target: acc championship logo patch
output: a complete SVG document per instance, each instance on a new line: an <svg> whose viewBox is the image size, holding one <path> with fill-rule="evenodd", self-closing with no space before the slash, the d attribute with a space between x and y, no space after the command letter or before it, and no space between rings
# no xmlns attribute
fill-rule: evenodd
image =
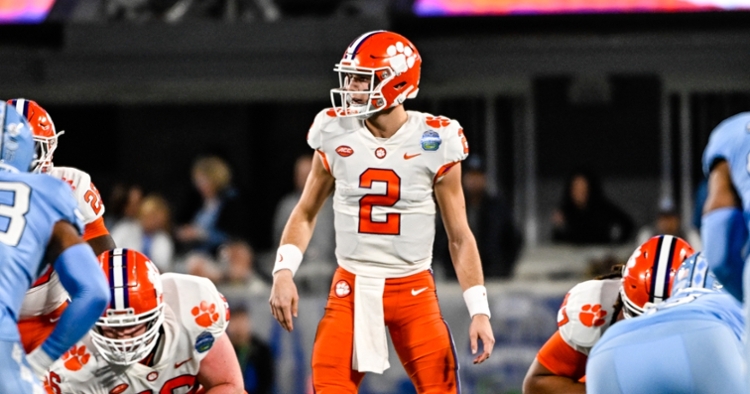
<svg viewBox="0 0 750 394"><path fill-rule="evenodd" d="M123 393L128 389L129 385L126 383L121 383L108 392L111 394L119 394Z"/></svg>
<svg viewBox="0 0 750 394"><path fill-rule="evenodd" d="M354 152L352 148L348 146L344 145L340 145L342 146L337 147L335 151L341 156L343 157L347 157L351 156Z"/></svg>
<svg viewBox="0 0 750 394"><path fill-rule="evenodd" d="M442 141L440 135L436 132L432 130L429 130L424 132L421 138L421 145L423 150L428 151L434 151L438 150Z"/></svg>
<svg viewBox="0 0 750 394"><path fill-rule="evenodd" d="M213 336L209 332L205 331L199 335L196 340L195 348L199 353L203 353L209 350L212 346L215 340Z"/></svg>

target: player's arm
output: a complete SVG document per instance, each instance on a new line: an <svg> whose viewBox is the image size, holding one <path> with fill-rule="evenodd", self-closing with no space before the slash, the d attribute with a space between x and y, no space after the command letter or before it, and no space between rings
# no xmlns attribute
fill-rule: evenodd
<svg viewBox="0 0 750 394"><path fill-rule="evenodd" d="M302 259L302 255L307 247L312 236L315 225L317 215L325 201L330 195L334 188L334 178L323 165L322 158L319 153L313 161L311 170L299 201L293 210L286 224L282 234L273 276L273 284L269 301L273 315L283 328L290 332L293 328L292 316L296 317L299 297L293 280L293 276Z"/></svg>
<svg viewBox="0 0 750 394"><path fill-rule="evenodd" d="M95 255L99 255L106 251L111 250L116 248L115 243L104 223L103 217L100 217L92 222L85 225L83 239L90 245L93 250Z"/></svg>
<svg viewBox="0 0 750 394"><path fill-rule="evenodd" d="M459 162L450 169L434 187L435 194L439 207L448 238L449 250L459 283L464 291L464 297L472 317L472 322L470 328L470 338L472 351L474 355L478 349L477 338L481 339L483 346L483 353L474 359L474 363L481 363L490 356L495 340L489 321L490 314L484 282L480 258L476 241L469 227L465 207L465 200L461 184L461 167Z"/></svg>
<svg viewBox="0 0 750 394"><path fill-rule="evenodd" d="M523 383L523 394L554 394L558 393L585 394L585 383L579 382L585 373L585 368L587 356L575 350L565 343L558 330L542 348L528 370Z"/></svg>
<svg viewBox="0 0 750 394"><path fill-rule="evenodd" d="M727 161L723 160L714 164L709 175L708 184L708 194L704 207L701 228L701 236L704 247L703 253L717 278L734 297L741 301L743 296L742 275L744 264L742 257L742 249L748 237L748 231L744 221L739 199L730 176L730 168Z"/></svg>
<svg viewBox="0 0 750 394"><path fill-rule="evenodd" d="M201 362L197 377L199 383L203 386L205 394L239 394L244 393L244 385L242 375L237 357L229 339L227 335L221 335L205 357Z"/></svg>
<svg viewBox="0 0 750 394"><path fill-rule="evenodd" d="M106 279L90 246L84 242L73 225L65 221L60 221L55 224L45 256L52 261L61 283L71 298L71 302L62 315L57 325L45 342L28 356L29 361L37 376L43 376L50 365L74 344L84 336L102 314L109 301L109 289Z"/></svg>

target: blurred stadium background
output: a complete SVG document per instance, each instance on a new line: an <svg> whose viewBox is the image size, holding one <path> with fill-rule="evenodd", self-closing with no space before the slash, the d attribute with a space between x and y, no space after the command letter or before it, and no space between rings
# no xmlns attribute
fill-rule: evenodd
<svg viewBox="0 0 750 394"><path fill-rule="evenodd" d="M273 258L272 222L277 202L292 189L295 158L308 151L304 136L316 112L330 104L328 90L339 83L332 69L351 40L367 30L389 29L410 37L424 58L420 96L406 107L456 118L463 124L473 153L483 158L490 194L504 196L523 239L523 248L511 278L488 280L497 345L491 361L478 367L469 362L467 314L457 284L446 277L439 286L440 301L459 350L466 393L519 393L521 381L537 350L556 328L556 311L567 289L611 263L625 260L636 245L635 235L625 242L608 245L572 245L552 242L551 216L561 200L566 175L583 164L597 170L607 196L631 216L637 227L648 226L668 204L685 226L694 225L696 201L700 201L701 155L711 129L726 117L750 108L750 0L543 1L467 0L0 0L0 96L33 98L50 112L58 128L66 130L54 162L89 171L107 203L117 184L135 184L166 197L174 213L188 205L191 165L199 155L214 154L227 160L248 211L245 239L255 248L257 276L268 280ZM268 312L268 293L247 291L241 285L222 288L230 300L252 311L253 332L269 344L275 356L276 393L304 393L309 375L309 359L317 321L323 312L325 294L304 294L295 333L283 334ZM368 376L361 393L413 393L393 351L390 370L382 376Z"/></svg>

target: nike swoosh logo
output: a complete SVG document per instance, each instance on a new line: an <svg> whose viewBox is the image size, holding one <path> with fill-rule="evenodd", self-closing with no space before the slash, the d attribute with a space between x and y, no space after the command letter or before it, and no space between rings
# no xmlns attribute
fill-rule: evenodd
<svg viewBox="0 0 750 394"><path fill-rule="evenodd" d="M417 290L413 289L411 291L412 296L416 296L428 289L428 287L425 287Z"/></svg>
<svg viewBox="0 0 750 394"><path fill-rule="evenodd" d="M406 153L405 152L403 158L406 160L408 160L421 155L421 153L414 154L410 155Z"/></svg>
<svg viewBox="0 0 750 394"><path fill-rule="evenodd" d="M179 368L180 367L186 363L192 360L192 357L188 359L178 363L175 363L175 369Z"/></svg>
<svg viewBox="0 0 750 394"><path fill-rule="evenodd" d="M279 262L282 262L283 260L283 255L281 254L279 254Z"/></svg>
<svg viewBox="0 0 750 394"><path fill-rule="evenodd" d="M50 323L54 323L58 321L61 317L59 316L55 318L50 318L49 321Z"/></svg>

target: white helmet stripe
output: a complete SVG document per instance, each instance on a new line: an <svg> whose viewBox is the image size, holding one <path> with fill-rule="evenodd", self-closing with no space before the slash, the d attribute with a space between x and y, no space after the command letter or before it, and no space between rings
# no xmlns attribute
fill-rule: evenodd
<svg viewBox="0 0 750 394"><path fill-rule="evenodd" d="M114 301L115 309L125 309L125 297L124 293L126 290L124 286L124 273L122 249L119 248L114 250L112 255L113 259L112 260L111 273L113 278L112 282L114 294Z"/></svg>
<svg viewBox="0 0 750 394"><path fill-rule="evenodd" d="M361 44L368 38L374 34L384 32L384 30L378 30L376 31L372 31L364 34L359 37L353 41L347 49L345 56L346 60L352 60L358 49Z"/></svg>
<svg viewBox="0 0 750 394"><path fill-rule="evenodd" d="M662 240L661 240L657 258L657 268L654 279L652 281L652 294L653 302L657 303L663 301L668 295L668 286L669 282L668 278L671 268L671 259L674 249L676 241L674 236L668 235L664 235Z"/></svg>
<svg viewBox="0 0 750 394"><path fill-rule="evenodd" d="M26 101L26 100L21 98L16 100L16 102L15 107L18 113L23 115L24 117L28 115L25 113Z"/></svg>

